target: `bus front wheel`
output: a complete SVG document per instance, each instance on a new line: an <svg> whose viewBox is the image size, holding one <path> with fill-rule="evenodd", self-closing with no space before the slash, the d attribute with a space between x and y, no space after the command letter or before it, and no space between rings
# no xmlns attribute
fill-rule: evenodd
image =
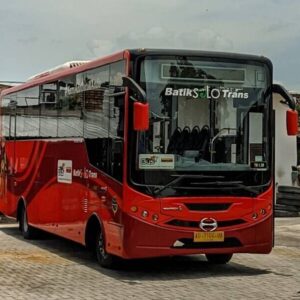
<svg viewBox="0 0 300 300"><path fill-rule="evenodd" d="M102 230L99 231L101 232L98 232L96 240L96 253L97 259L101 267L108 268L113 268L115 265L116 261L116 257L106 252L105 246L105 242L104 237Z"/></svg>
<svg viewBox="0 0 300 300"><path fill-rule="evenodd" d="M205 254L207 259L209 263L214 264L224 264L228 263L231 259L233 255L234 254Z"/></svg>
<svg viewBox="0 0 300 300"><path fill-rule="evenodd" d="M20 227L22 234L25 239L32 239L35 237L35 233L34 228L31 227L28 223L27 212L25 207L23 206L21 211L20 222Z"/></svg>

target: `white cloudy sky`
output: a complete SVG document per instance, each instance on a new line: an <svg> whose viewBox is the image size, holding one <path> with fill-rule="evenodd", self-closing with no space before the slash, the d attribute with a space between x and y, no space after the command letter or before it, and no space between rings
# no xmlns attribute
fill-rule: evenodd
<svg viewBox="0 0 300 300"><path fill-rule="evenodd" d="M126 48L138 47L167 48L180 48L249 53L267 56L274 62L274 79L281 82L289 89L300 91L300 0L136 0L0 0L0 81L22 81L34 74L70 60L90 59Z"/></svg>

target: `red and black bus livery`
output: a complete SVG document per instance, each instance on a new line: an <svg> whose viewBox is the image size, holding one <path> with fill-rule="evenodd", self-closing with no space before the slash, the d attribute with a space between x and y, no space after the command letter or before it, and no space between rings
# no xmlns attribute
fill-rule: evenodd
<svg viewBox="0 0 300 300"><path fill-rule="evenodd" d="M287 116L289 134L295 134L295 103L282 87L272 84L272 64L267 58L249 55L180 50L162 50L139 49L125 51L66 70L60 70L35 77L26 83L1 93L1 140L0 209L3 213L20 221L20 227L25 238L31 238L40 229L71 239L95 250L101 266L110 266L118 258L138 258L190 254L206 254L209 261L223 263L229 261L233 253L269 253L273 245L274 151L274 116L272 106L272 91L280 92L290 107Z"/></svg>

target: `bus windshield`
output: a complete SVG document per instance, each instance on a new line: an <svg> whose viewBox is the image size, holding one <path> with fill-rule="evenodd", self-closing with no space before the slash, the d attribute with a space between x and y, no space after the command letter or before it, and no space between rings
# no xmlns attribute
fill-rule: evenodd
<svg viewBox="0 0 300 300"><path fill-rule="evenodd" d="M206 60L193 57L179 57L169 58L148 56L142 61L140 71L140 85L145 89L150 106L150 129L145 132L138 132L136 142L135 172L147 173L160 170L167 172L186 172L226 171L252 171L261 172L266 171L270 168L269 141L269 89L271 80L269 71L266 65L255 61L250 62L222 61L214 59Z"/></svg>

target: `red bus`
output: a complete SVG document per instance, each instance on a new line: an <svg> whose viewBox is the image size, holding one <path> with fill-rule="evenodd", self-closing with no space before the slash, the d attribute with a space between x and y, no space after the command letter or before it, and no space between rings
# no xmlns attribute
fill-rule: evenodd
<svg viewBox="0 0 300 300"><path fill-rule="evenodd" d="M123 51L67 70L58 69L38 76L19 86L3 91L1 95L1 138L0 211L18 220L23 236L28 239L34 237L37 228L80 243L95 251L100 264L105 267L115 264L118 257L127 259L204 253L209 261L215 263L227 263L234 253L270 253L273 243L274 156L274 115L272 107L272 91L282 94L290 109L287 114L287 129L289 134L295 134L296 113L294 100L278 85L272 85L272 64L268 59L258 56L197 51L136 49Z"/></svg>

